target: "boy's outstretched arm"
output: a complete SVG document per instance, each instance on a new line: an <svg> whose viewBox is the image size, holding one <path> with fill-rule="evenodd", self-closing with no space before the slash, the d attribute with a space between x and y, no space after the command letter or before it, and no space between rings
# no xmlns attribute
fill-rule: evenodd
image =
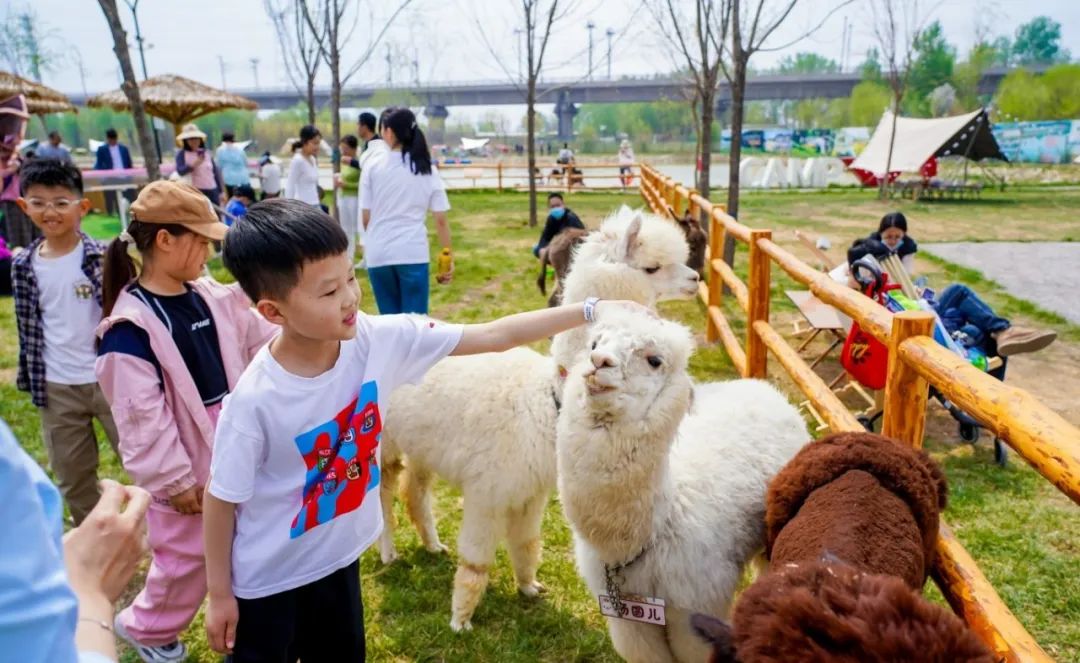
<svg viewBox="0 0 1080 663"><path fill-rule="evenodd" d="M235 641L238 618L238 607L231 583L231 553L235 527L235 504L214 497L207 489L203 501L203 526L209 603L206 611L205 622L209 644L216 653L231 654Z"/></svg>
<svg viewBox="0 0 1080 663"><path fill-rule="evenodd" d="M465 325L461 340L450 354L455 356L491 352L500 352L527 343L543 339L579 326L587 322L584 303L578 302L557 307L537 310L510 315L485 323ZM606 300L595 302L595 315L602 315L601 311L614 306L622 306L652 312L645 307L632 301Z"/></svg>

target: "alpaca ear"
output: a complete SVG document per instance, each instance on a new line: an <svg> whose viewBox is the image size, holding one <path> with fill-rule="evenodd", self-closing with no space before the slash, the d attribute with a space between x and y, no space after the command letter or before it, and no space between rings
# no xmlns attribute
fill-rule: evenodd
<svg viewBox="0 0 1080 663"><path fill-rule="evenodd" d="M625 204L621 204L616 213L617 217L629 216L633 211L629 206Z"/></svg>
<svg viewBox="0 0 1080 663"><path fill-rule="evenodd" d="M738 663L734 643L733 630L730 624L716 618L698 613L691 616L691 624L698 635L710 643L713 647L711 662L716 663Z"/></svg>
<svg viewBox="0 0 1080 663"><path fill-rule="evenodd" d="M623 254L626 259L632 258L633 254L638 242L638 239L642 224L642 217L638 212L627 227L623 248Z"/></svg>

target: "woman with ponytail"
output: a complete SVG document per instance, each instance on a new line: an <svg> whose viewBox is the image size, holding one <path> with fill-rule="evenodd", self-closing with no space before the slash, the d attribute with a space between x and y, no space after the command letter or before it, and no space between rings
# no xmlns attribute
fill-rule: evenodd
<svg viewBox="0 0 1080 663"><path fill-rule="evenodd" d="M208 479L213 439L221 404L254 354L272 336L274 328L251 309L249 300L237 286L223 286L208 278L201 278L214 241L224 240L227 227L220 222L202 193L190 185L160 180L145 187L131 207L132 223L109 247L105 256L102 305L104 318L96 332L100 340L96 369L98 380L117 423L121 461L134 482L154 496L147 518L152 561L143 590L114 620L115 633L132 645L143 661L183 661L187 651L178 638L194 618L206 595L201 512L203 489ZM130 251L136 252L142 267L138 269Z"/></svg>
<svg viewBox="0 0 1080 663"><path fill-rule="evenodd" d="M384 111L380 119L381 136L391 150L385 157L369 164L362 171L360 192L360 207L365 236L364 257L379 312L384 314L428 312L430 269L430 255L426 221L428 211L433 212L438 236L445 256L450 257L451 239L446 213L450 208L444 185L433 164L424 134L417 124L415 116L408 108L390 108ZM453 275L453 261L448 259L446 269L436 276L440 283L449 283Z"/></svg>

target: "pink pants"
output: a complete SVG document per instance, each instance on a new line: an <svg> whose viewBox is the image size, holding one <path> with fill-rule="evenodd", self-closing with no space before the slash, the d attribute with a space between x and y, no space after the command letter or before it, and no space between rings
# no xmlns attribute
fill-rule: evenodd
<svg viewBox="0 0 1080 663"><path fill-rule="evenodd" d="M121 623L129 635L141 644L152 646L164 645L176 641L180 633L188 627L198 611L207 592L201 515L183 515L167 506L154 503L147 514L149 544L153 555L144 587L130 606L120 613Z"/></svg>
<svg viewBox="0 0 1080 663"><path fill-rule="evenodd" d="M154 501L147 513L148 541L152 557L144 587L132 603L120 613L119 617L124 628L133 639L143 645L158 646L174 642L191 623L201 606L207 591L201 514L189 515L181 514L167 504L160 504ZM215 426L220 413L221 403L206 408ZM205 483L207 478L203 477L200 483Z"/></svg>

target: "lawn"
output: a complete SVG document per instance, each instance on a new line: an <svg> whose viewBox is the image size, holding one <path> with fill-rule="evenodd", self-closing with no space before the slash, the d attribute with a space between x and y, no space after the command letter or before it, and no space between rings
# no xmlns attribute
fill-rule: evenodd
<svg viewBox="0 0 1080 663"><path fill-rule="evenodd" d="M574 571L570 531L554 498L545 516L545 554L539 577L550 590L541 600L519 597L505 553L500 551L489 588L474 617L475 631L458 635L448 629L454 557L431 555L422 549L410 525L400 527L397 542L402 558L384 568L373 550L363 555L362 570L369 652L373 661L617 661L595 603ZM1055 659L1080 661L1080 522L1075 506L1015 457L1006 469L993 466L987 445L981 444L970 454L946 453L960 448L948 420L934 413L928 446L942 457L953 495L945 517L1012 610ZM432 313L457 322L479 321L545 304L535 287L536 263L528 251L539 231L527 227L526 196L517 193L453 192L451 196L457 270L453 285L432 287ZM1080 239L1080 222L1072 211L1080 205L1080 191L1062 190L1049 195L1030 192L987 195L984 202L904 205L920 239ZM743 221L757 227L774 227L780 243L794 247L789 230L797 228L831 236L835 244L867 232L886 209L864 192L828 192L819 194L747 194L743 201ZM0 415L10 423L26 449L40 462L45 462L36 413L26 396L13 388L17 346L10 299L0 300ZM1080 340L1078 329L1005 294L978 274L943 263L924 261L932 280L946 277L978 287L995 306L1008 307L1009 313L1055 326L1070 343ZM575 194L567 202L589 225L619 204L640 205L640 197L615 194ZM440 483L436 508L441 538L453 545L459 525L460 493ZM690 368L698 380L736 377L722 348L701 347ZM781 292L795 284L774 271L773 320L784 333L794 311ZM662 313L702 330L703 313L696 301L663 305ZM206 647L200 619L183 637L192 650L191 661L217 660ZM95 217L85 225L94 235L106 236L119 230L114 219ZM105 476L127 480L111 451L103 451ZM375 306L364 278L362 309L372 312ZM215 262L212 271L223 281L229 277ZM123 661L137 660L127 651ZM399 507L398 520L408 523Z"/></svg>

